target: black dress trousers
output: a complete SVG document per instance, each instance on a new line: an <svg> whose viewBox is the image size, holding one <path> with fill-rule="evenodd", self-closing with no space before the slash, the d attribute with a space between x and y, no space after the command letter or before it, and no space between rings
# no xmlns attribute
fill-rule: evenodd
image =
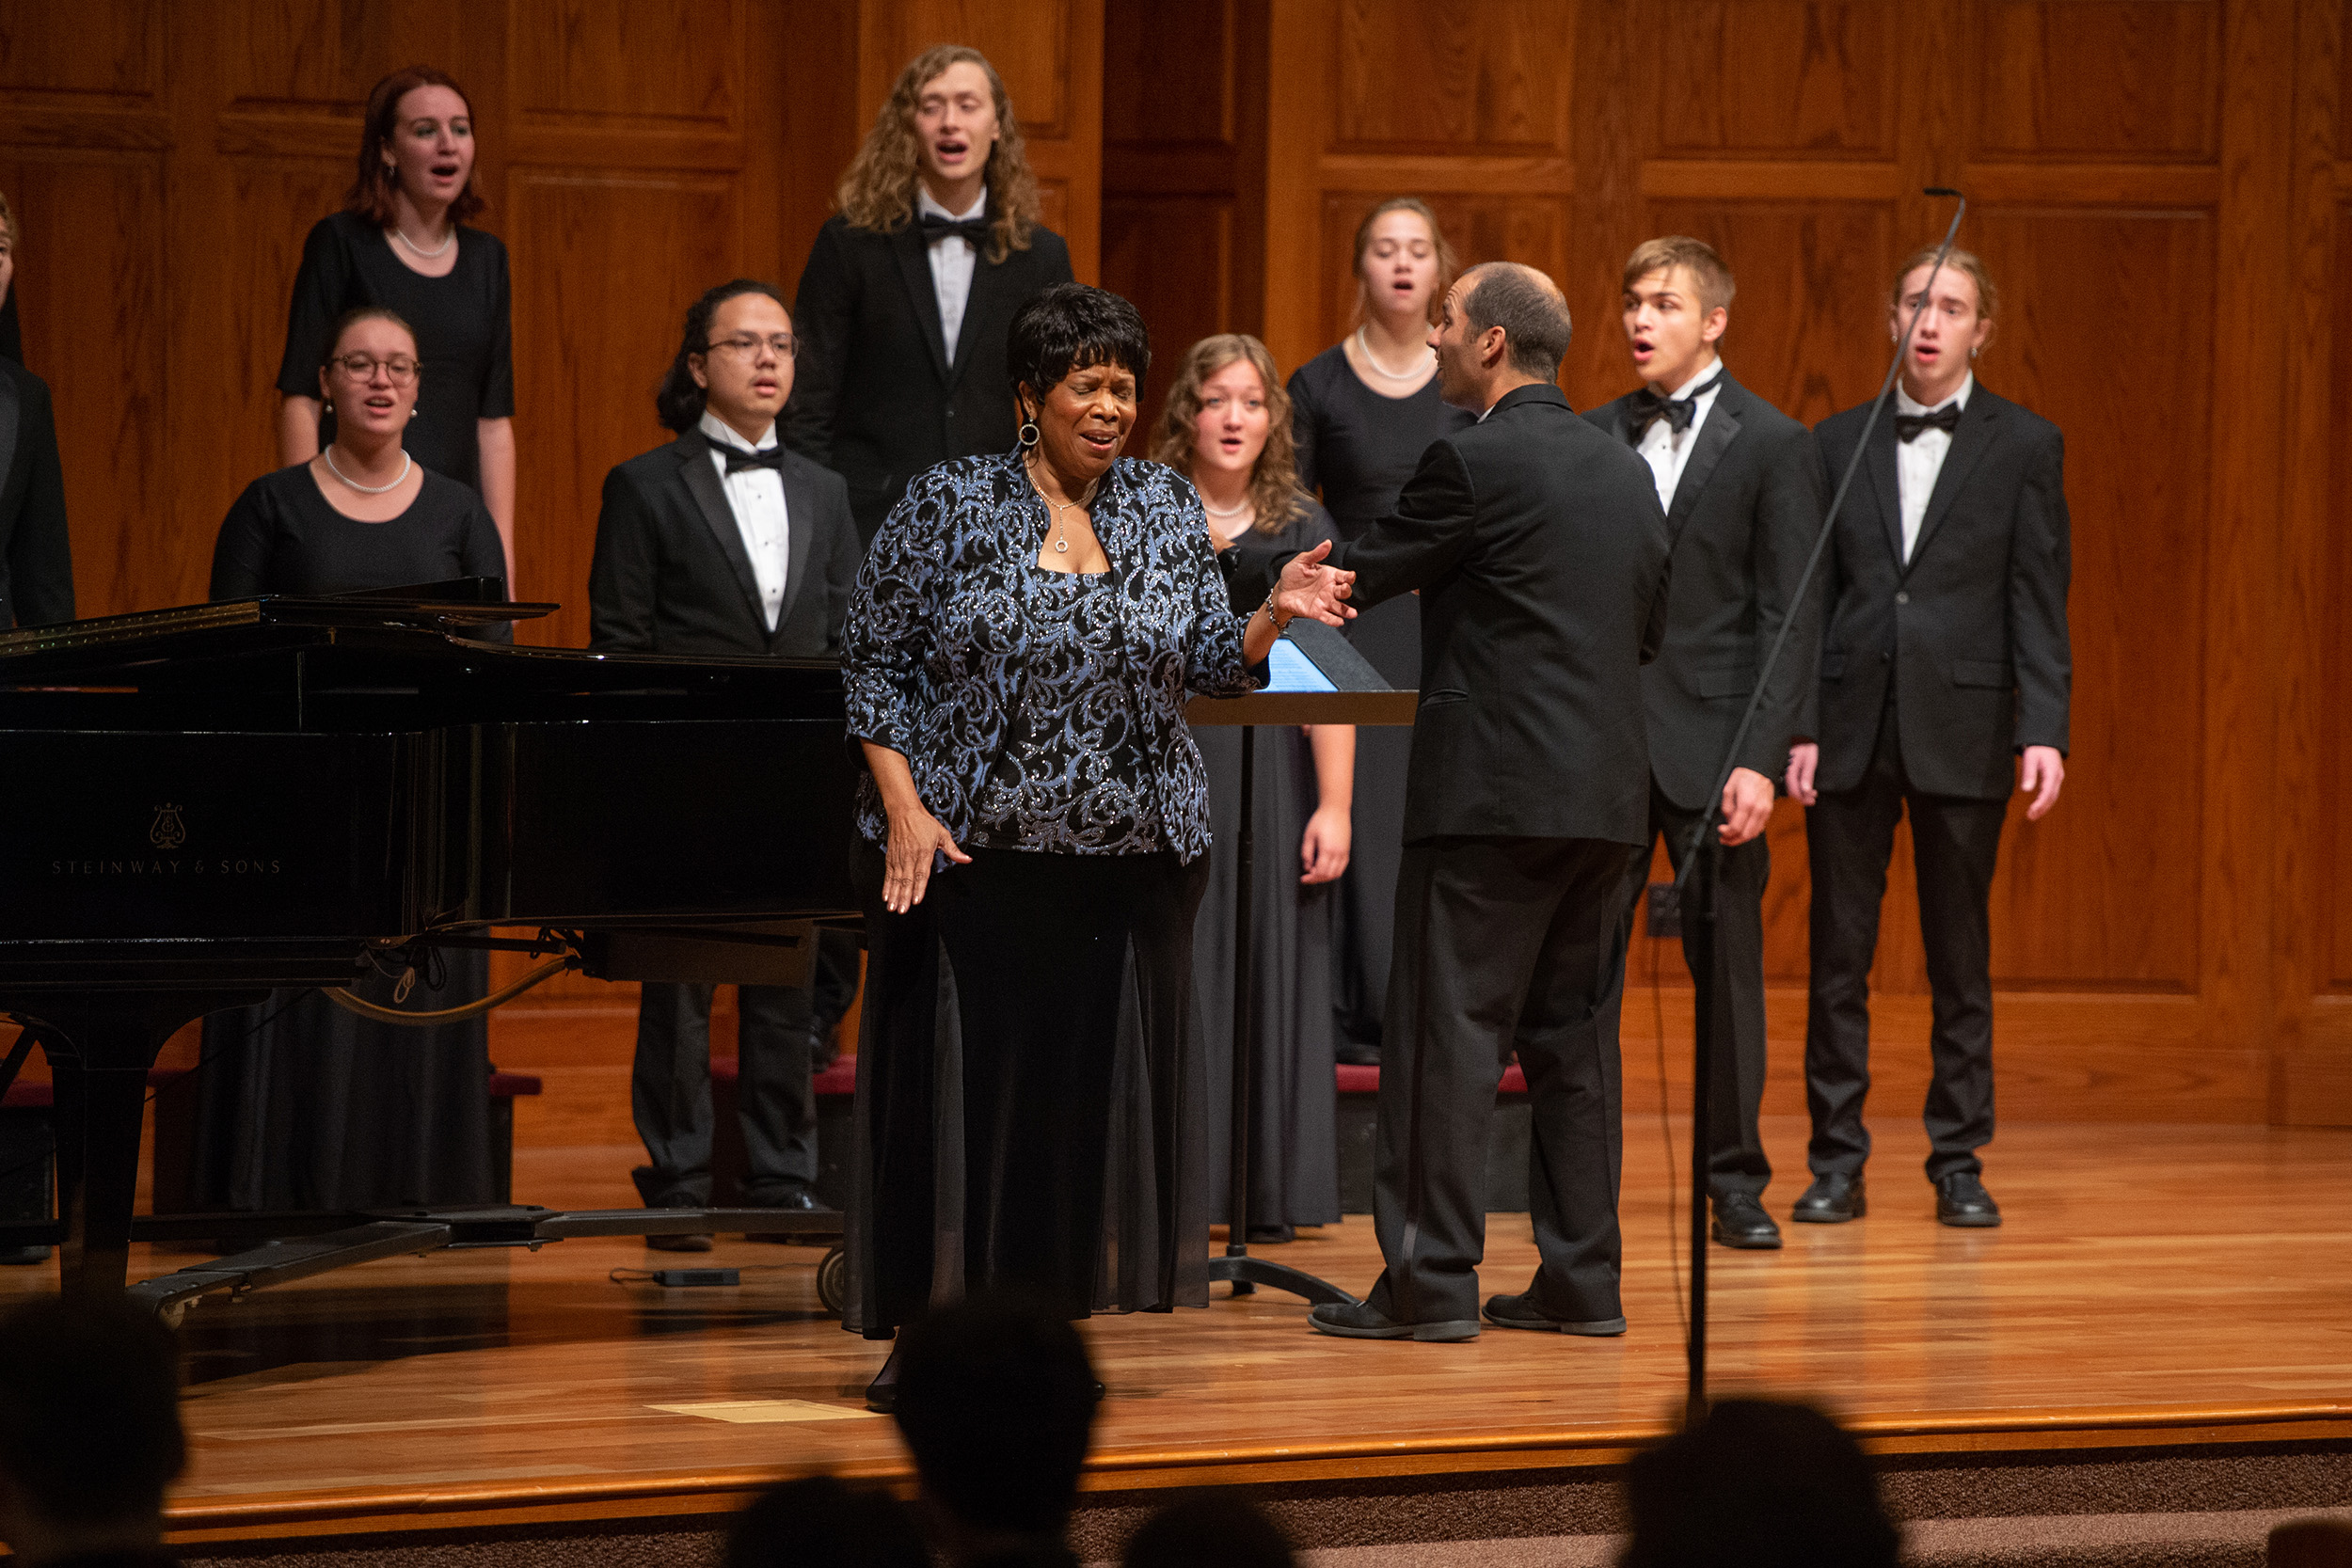
<svg viewBox="0 0 2352 1568"><path fill-rule="evenodd" d="M1370 1300L1380 1312L1400 1323L1476 1320L1486 1216L1487 1148L1498 1084L1515 1039L1533 1104L1531 1215L1542 1262L1530 1291L1544 1311L1566 1320L1590 1321L1619 1317L1620 1064L1610 996L1622 958L1618 935L1629 845L1592 839L1451 836L1407 846L1403 852L1395 912L1396 956L1388 1001L1375 1143L1375 1228L1387 1264Z"/></svg>
<svg viewBox="0 0 2352 1568"><path fill-rule="evenodd" d="M1710 1196L1718 1201L1736 1193L1759 1197L1771 1180L1771 1165L1760 1140L1758 1121L1767 1069L1762 904L1771 871L1769 846L1762 834L1743 845L1719 849L1713 974L1717 1005L1708 1041L1711 1092L1708 1117ZM1702 814L1677 805L1652 783L1649 833L1665 839L1672 866L1679 873L1693 827ZM1629 854L1621 916L1621 944L1628 953L1653 861L1648 845ZM1631 984L1621 964L1609 1006L1612 1035L1621 1016L1625 985ZM1694 927L1687 919L1682 926L1686 963L1695 978Z"/></svg>
<svg viewBox="0 0 2352 1568"><path fill-rule="evenodd" d="M1922 933L1932 996L1931 1080L1923 1116L1932 1149L1925 1166L1930 1180L1982 1169L1975 1151L1994 1136L1989 895L2008 801L1927 794L1913 788L1902 764L1896 706L1885 707L1872 758L1860 782L1851 790L1822 793L1805 816L1813 887L1806 1073L1812 1133L1807 1158L1814 1174L1858 1174L1871 1148L1863 1111L1868 1085L1868 985L1896 826L1909 812Z"/></svg>
<svg viewBox="0 0 2352 1568"><path fill-rule="evenodd" d="M632 1081L632 1113L651 1163L635 1173L641 1195L650 1207L700 1207L710 1201L714 1120L709 1069L709 1015L715 988L709 984L647 983L643 985ZM814 1051L809 990L797 987L738 987L739 1022L738 1103L746 1161L743 1201L755 1205L775 1203L790 1193L812 1189L818 1173L817 1117L812 1074Z"/></svg>

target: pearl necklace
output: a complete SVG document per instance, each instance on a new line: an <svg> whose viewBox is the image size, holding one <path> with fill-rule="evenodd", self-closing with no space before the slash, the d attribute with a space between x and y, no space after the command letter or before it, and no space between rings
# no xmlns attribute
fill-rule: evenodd
<svg viewBox="0 0 2352 1568"><path fill-rule="evenodd" d="M382 495L399 487L408 476L412 465L409 456L404 450L402 470L393 482L383 486L367 486L353 480L342 472L333 458L333 448L331 444L323 454L328 467L342 483L357 492L373 495Z"/></svg>
<svg viewBox="0 0 2352 1568"><path fill-rule="evenodd" d="M1208 515L1219 517L1231 517L1244 515L1253 510L1252 502L1246 499L1241 504L1230 509L1221 509L1208 503L1204 494L1201 498L1201 503Z"/></svg>
<svg viewBox="0 0 2352 1568"><path fill-rule="evenodd" d="M1429 362L1435 356L1424 347L1423 354L1428 357L1407 372L1400 372L1390 370L1378 360L1370 348L1364 326L1359 325L1357 335L1359 349L1367 365L1385 378L1400 383L1417 379L1426 374Z"/></svg>
<svg viewBox="0 0 2352 1568"><path fill-rule="evenodd" d="M407 237L397 224L392 229L393 234L415 254L421 258L434 259L445 254L456 238L455 225L452 224L448 234L439 246L430 250L424 249Z"/></svg>

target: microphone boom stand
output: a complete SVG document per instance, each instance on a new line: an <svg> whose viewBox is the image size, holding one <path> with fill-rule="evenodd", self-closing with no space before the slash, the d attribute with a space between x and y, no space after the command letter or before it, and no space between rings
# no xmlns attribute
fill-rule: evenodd
<svg viewBox="0 0 2352 1568"><path fill-rule="evenodd" d="M1713 975L1720 843L1714 832L1724 795L1755 720L1762 706L1796 617L1803 612L1810 587L1879 418L1893 392L1919 312L1915 308L1906 323L1860 437L1831 500L1786 615L1758 671L1757 680L1720 766L1705 809L1685 847L1674 882L1693 974L1694 1042L1691 1162L1690 1257L1690 1328L1687 1349L1686 1425L1696 1426L1708 1414L1707 1381L1709 1128L1713 1075L1711 1043L1718 999ZM1924 196L1957 198L1959 205L1931 267L1925 289L1930 293L1950 253L1966 209L1965 196L1948 187L1926 187Z"/></svg>

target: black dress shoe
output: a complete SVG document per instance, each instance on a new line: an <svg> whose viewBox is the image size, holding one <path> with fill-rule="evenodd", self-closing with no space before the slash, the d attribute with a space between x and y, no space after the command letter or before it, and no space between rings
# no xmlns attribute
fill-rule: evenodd
<svg viewBox="0 0 2352 1568"><path fill-rule="evenodd" d="M1400 1323L1384 1316L1368 1303L1317 1305L1310 1313L1311 1325L1319 1332L1343 1338L1376 1339L1412 1339L1426 1342L1453 1342L1476 1338L1482 1330L1477 1319Z"/></svg>
<svg viewBox="0 0 2352 1568"><path fill-rule="evenodd" d="M684 1253L707 1253L714 1249L714 1237L708 1233L652 1234L644 1237L645 1243L650 1249Z"/></svg>
<svg viewBox="0 0 2352 1568"><path fill-rule="evenodd" d="M45 1263L52 1255L52 1248L44 1243L0 1248L0 1265L21 1266Z"/></svg>
<svg viewBox="0 0 2352 1568"><path fill-rule="evenodd" d="M1378 1045L1343 1039L1334 1046L1335 1060L1342 1065L1378 1067L1381 1063L1381 1049Z"/></svg>
<svg viewBox="0 0 2352 1568"><path fill-rule="evenodd" d="M1937 1220L1944 1225L1958 1227L1997 1227L2002 1222L2000 1211L1975 1173L1955 1173L1937 1181Z"/></svg>
<svg viewBox="0 0 2352 1568"><path fill-rule="evenodd" d="M1844 1223L1863 1216L1867 1211L1864 1179L1859 1173L1851 1176L1833 1173L1818 1176L1793 1207L1791 1219L1800 1223L1823 1224Z"/></svg>
<svg viewBox="0 0 2352 1568"><path fill-rule="evenodd" d="M1776 1250L1784 1245L1780 1229L1755 1196L1736 1192L1714 1201L1711 1235L1715 1243L1736 1249Z"/></svg>
<svg viewBox="0 0 2352 1568"><path fill-rule="evenodd" d="M1535 1305L1529 1294L1497 1294L1486 1301L1483 1314L1488 1322L1503 1327L1590 1337L1613 1337L1627 1332L1627 1320L1622 1316L1596 1320L1579 1321L1555 1318Z"/></svg>
<svg viewBox="0 0 2352 1568"><path fill-rule="evenodd" d="M1295 1227L1286 1224L1278 1226L1264 1226L1253 1225L1248 1227L1247 1240L1248 1244L1281 1244L1295 1242L1296 1233Z"/></svg>

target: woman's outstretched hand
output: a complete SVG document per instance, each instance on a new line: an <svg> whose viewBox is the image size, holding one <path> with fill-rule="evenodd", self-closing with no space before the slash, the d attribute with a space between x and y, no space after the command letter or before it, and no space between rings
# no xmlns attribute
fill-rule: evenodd
<svg viewBox="0 0 2352 1568"><path fill-rule="evenodd" d="M1358 612L1344 602L1351 594L1356 574L1322 564L1333 546L1327 538L1311 549L1291 558L1284 565L1274 594L1277 609L1285 620L1303 615L1333 626L1342 626Z"/></svg>

